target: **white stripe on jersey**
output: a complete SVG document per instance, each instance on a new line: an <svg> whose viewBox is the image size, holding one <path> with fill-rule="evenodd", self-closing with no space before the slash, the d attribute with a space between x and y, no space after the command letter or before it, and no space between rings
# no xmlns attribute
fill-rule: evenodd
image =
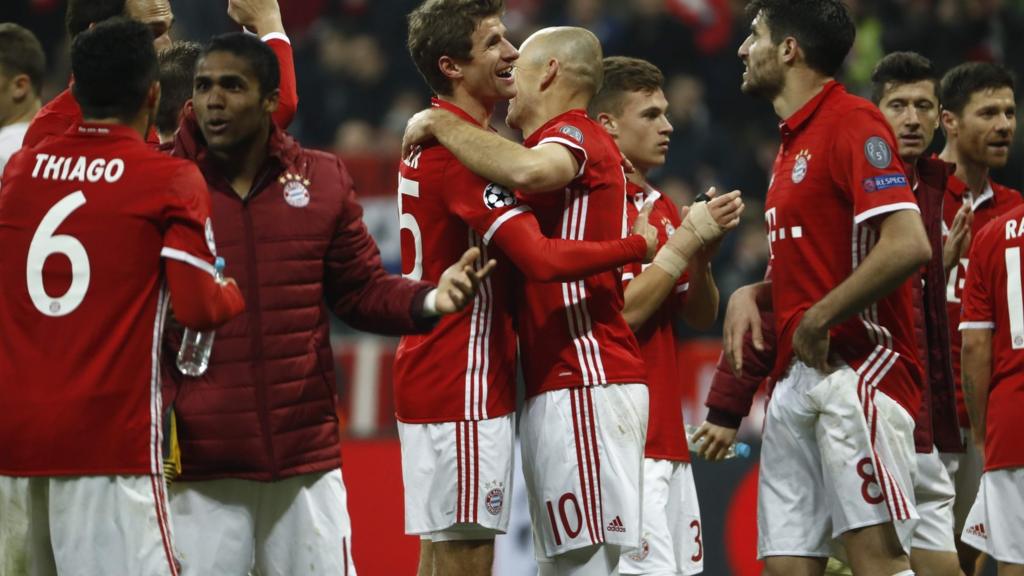
<svg viewBox="0 0 1024 576"><path fill-rule="evenodd" d="M163 247L161 251L161 257L172 259L186 263L196 267L208 273L212 276L216 276L216 270L213 264L207 262L187 252L178 249L167 247Z"/></svg>
<svg viewBox="0 0 1024 576"><path fill-rule="evenodd" d="M466 420L487 419L486 403L489 368L489 342L493 320L492 288L489 276L482 283L474 300L470 320L470 329L467 347L467 362L465 374L464 411ZM476 264L481 267L487 259L487 250L476 233L471 228L468 232L468 242L470 247L479 247L481 252Z"/></svg>
<svg viewBox="0 0 1024 576"><path fill-rule="evenodd" d="M584 385L605 384L606 378L598 343L592 332L592 323L586 304L586 291L584 279L572 282L562 282L562 290L570 335L576 349ZM583 240L588 204L588 195L583 192L566 189L564 206L562 239Z"/></svg>
<svg viewBox="0 0 1024 576"><path fill-rule="evenodd" d="M161 281L161 286L158 294L151 349L150 412L151 416L150 437L150 450L151 474L163 474L162 451L162 403L160 377L160 356L162 336L169 298L164 281Z"/></svg>
<svg viewBox="0 0 1024 576"><path fill-rule="evenodd" d="M493 236L504 223L510 219L520 214L532 212L532 208L525 205L521 205L508 211L494 221L483 236L483 244L487 246Z"/></svg>

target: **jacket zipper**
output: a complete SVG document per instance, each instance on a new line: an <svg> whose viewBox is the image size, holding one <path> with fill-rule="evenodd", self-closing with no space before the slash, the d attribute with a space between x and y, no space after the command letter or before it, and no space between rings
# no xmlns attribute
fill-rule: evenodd
<svg viewBox="0 0 1024 576"><path fill-rule="evenodd" d="M242 201L243 218L246 246L246 256L249 273L248 282L252 288L250 305L253 311L250 324L251 347L250 352L254 360L252 377L255 387L258 414L265 447L269 459L271 479L277 480L280 472L274 449L273 436L271 428L265 376L265 363L263 352L261 302L255 234L249 203L257 191L261 190L271 170L266 168Z"/></svg>

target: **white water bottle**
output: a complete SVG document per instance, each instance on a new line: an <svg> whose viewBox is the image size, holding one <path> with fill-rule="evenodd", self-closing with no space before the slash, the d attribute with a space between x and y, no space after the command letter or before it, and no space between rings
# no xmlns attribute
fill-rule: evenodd
<svg viewBox="0 0 1024 576"><path fill-rule="evenodd" d="M751 448L747 443L737 441L732 443L726 452L724 459L743 458L748 458L751 452ZM693 438L700 427L689 424L685 426L687 441L690 451L696 453L701 445L704 441L703 439L695 443Z"/></svg>
<svg viewBox="0 0 1024 576"><path fill-rule="evenodd" d="M184 375L194 377L201 376L207 370L214 340L215 330L200 331L189 328L185 328L176 361L177 368ZM224 280L223 271L225 264L223 257L217 257L214 264L216 281L221 284Z"/></svg>

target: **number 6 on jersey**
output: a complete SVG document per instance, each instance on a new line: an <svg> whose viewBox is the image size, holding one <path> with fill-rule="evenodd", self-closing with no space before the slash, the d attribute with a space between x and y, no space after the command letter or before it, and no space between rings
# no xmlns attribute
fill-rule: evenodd
<svg viewBox="0 0 1024 576"><path fill-rule="evenodd" d="M27 286L30 297L36 309L45 315L55 317L63 316L71 313L81 304L89 287L90 275L90 267L88 255L82 243L75 237L68 235L54 235L55 230L76 210L86 203L86 199L82 191L75 191L57 202L44 216L34 234L28 250L26 273ZM64 294L56 297L49 295L46 291L43 279L43 267L47 258L54 254L64 254L71 263L71 285Z"/></svg>

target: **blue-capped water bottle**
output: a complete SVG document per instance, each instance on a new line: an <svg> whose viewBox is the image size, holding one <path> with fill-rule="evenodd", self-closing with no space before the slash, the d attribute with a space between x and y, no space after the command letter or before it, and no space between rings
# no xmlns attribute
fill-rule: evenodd
<svg viewBox="0 0 1024 576"><path fill-rule="evenodd" d="M724 459L743 458L749 458L751 451L751 446L743 442L736 441L731 444L723 457ZM694 442L693 438L700 427L689 424L685 426L687 441L690 451L696 453L704 440Z"/></svg>
<svg viewBox="0 0 1024 576"><path fill-rule="evenodd" d="M194 377L201 376L207 370L214 340L215 330L200 331L189 328L185 328L176 361L177 368L184 375ZM215 278L218 283L224 283L223 271L225 264L223 257L217 257L215 261Z"/></svg>

